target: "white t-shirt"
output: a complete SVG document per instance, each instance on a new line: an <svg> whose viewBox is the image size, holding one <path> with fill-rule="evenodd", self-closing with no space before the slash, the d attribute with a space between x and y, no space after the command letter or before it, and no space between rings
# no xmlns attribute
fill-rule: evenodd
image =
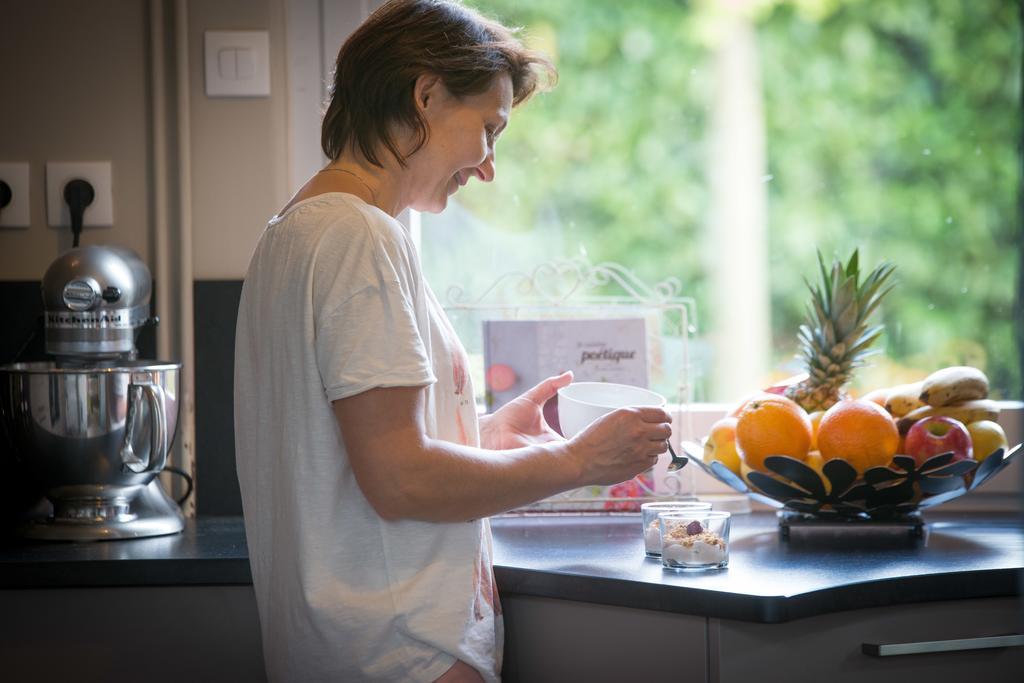
<svg viewBox="0 0 1024 683"><path fill-rule="evenodd" d="M501 612L493 579L490 530L486 520L450 524L383 520L372 510L354 477L330 402L377 387L427 386L426 429L430 437L474 446L480 439L465 351L423 277L415 248L403 226L385 213L349 194L331 193L304 200L270 221L256 248L244 284L238 313L234 383L236 460L268 676L273 681L433 681L459 658L477 669L486 681L498 680L503 638ZM401 453L377 453L382 457L401 467Z"/></svg>

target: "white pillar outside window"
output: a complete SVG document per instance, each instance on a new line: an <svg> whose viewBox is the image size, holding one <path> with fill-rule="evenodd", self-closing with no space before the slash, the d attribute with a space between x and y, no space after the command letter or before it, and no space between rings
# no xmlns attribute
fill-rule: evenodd
<svg viewBox="0 0 1024 683"><path fill-rule="evenodd" d="M711 198L708 228L708 260L711 310L701 314L712 326L711 340L713 357L711 400L734 401L758 387L765 380L770 364L770 287L768 272L767 211L765 132L759 61L755 32L751 22L741 11L727 11L721 17L721 32L714 63L716 91L712 99L711 128L708 160Z"/></svg>

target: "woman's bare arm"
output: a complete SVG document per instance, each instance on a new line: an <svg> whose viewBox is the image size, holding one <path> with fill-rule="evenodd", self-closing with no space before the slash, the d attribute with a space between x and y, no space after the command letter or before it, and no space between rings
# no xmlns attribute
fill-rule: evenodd
<svg viewBox="0 0 1024 683"><path fill-rule="evenodd" d="M385 519L415 519L440 522L462 521L497 514L575 487L591 484L611 484L628 479L653 465L670 435L669 416L660 408L630 408L614 411L571 440L535 444L509 450L493 451L427 438L423 417L426 388L420 387L377 388L332 403L357 482L374 509Z"/></svg>

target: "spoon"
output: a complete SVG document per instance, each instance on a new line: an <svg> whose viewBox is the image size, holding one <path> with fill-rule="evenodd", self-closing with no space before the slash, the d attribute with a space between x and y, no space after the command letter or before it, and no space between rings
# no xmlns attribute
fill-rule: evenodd
<svg viewBox="0 0 1024 683"><path fill-rule="evenodd" d="M670 443L667 443L669 452L672 458L672 460L667 467L667 471L672 472L682 469L690 460L686 457L677 455Z"/></svg>

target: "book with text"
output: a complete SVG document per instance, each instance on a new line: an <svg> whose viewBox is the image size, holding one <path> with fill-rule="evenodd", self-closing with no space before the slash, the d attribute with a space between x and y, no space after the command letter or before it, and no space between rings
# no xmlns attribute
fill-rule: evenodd
<svg viewBox="0 0 1024 683"><path fill-rule="evenodd" d="M515 320L484 320L483 338L484 342L485 393L487 409L490 413L547 377L572 369L575 381L598 381L622 383L646 388L648 384L648 366L645 322L644 318L621 318L617 319Z"/></svg>

